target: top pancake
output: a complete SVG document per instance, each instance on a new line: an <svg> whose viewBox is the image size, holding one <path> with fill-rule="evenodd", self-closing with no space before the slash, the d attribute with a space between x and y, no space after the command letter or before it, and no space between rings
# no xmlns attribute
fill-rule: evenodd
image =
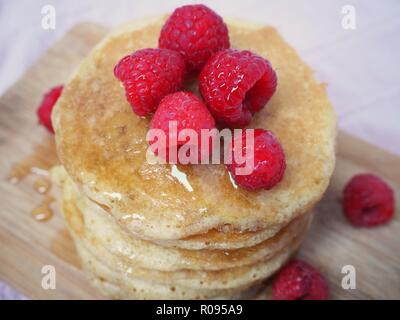
<svg viewBox="0 0 400 320"><path fill-rule="evenodd" d="M67 84L53 112L53 124L55 128L58 154L62 163L71 177L91 199L105 208L125 227L132 232L151 239L178 239L206 232L211 229L228 231L264 229L284 224L307 211L319 200L327 186L334 167L335 116L326 95L324 86L315 82L311 69L304 64L293 49L271 27L250 27L228 24L232 48L248 49L269 59L278 74L278 89L268 105L254 117L250 127L269 129L279 138L286 155L287 167L283 180L271 190L251 191L235 188L224 165L196 165L182 166L151 164L146 161L147 143L145 139L150 120L142 118L133 113L125 97L124 90L113 74L114 65L124 56L144 47L156 47L159 32L166 18L161 18L141 27L134 23L112 33L95 48L83 62Z"/></svg>

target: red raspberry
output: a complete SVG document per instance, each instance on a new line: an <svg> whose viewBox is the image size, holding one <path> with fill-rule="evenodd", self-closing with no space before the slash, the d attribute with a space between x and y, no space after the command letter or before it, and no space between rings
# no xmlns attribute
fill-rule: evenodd
<svg viewBox="0 0 400 320"><path fill-rule="evenodd" d="M394 216L394 197L393 190L380 178L372 174L361 174L353 177L346 186L343 193L343 209L346 216L350 223L356 226L372 227L386 223Z"/></svg>
<svg viewBox="0 0 400 320"><path fill-rule="evenodd" d="M249 147L246 137L246 132L253 129L244 129L241 136L234 137L233 142L233 149L231 145L232 155L232 164L228 164L227 166L236 184L246 189L253 190L264 189L269 190L282 180L285 171L286 165L284 152L277 138L269 131L261 129L254 129L254 164L251 167L251 161L252 155L248 151ZM251 174L239 175L236 172L237 169L246 167L246 164L250 164ZM247 162L239 164L235 156L235 151L244 156Z"/></svg>
<svg viewBox="0 0 400 320"><path fill-rule="evenodd" d="M178 90L182 85L185 74L185 63L181 55L174 51L166 49L141 49L121 59L114 68L114 75L123 83L127 99L135 113L140 116L146 116L155 111L159 103L163 97Z"/></svg>
<svg viewBox="0 0 400 320"><path fill-rule="evenodd" d="M179 133L186 129L191 129L195 131L199 140L195 141L196 147L200 146L198 155L199 162L201 159L201 129L215 129L215 121L207 108L200 99L196 97L193 93L187 92L177 92L164 97L155 113L150 125L150 129L161 129L166 134L166 160L172 163L175 159L169 157L171 147L176 146L178 148L190 141L188 137L185 141L178 141ZM176 132L170 132L169 127L170 121L176 121ZM149 141L152 147L155 141L155 139ZM157 150L151 149L157 154L158 154ZM209 143L210 148L209 153L211 149L211 143Z"/></svg>
<svg viewBox="0 0 400 320"><path fill-rule="evenodd" d="M278 272L273 281L273 296L274 300L327 300L329 295L327 283L322 275L313 267L307 263L299 260L292 260Z"/></svg>
<svg viewBox="0 0 400 320"><path fill-rule="evenodd" d="M186 60L187 66L189 71L195 71L200 70L213 53L230 47L228 30L222 18L209 8L203 5L187 5L176 9L166 22L161 31L159 39L159 47L174 50L180 52Z"/></svg>
<svg viewBox="0 0 400 320"><path fill-rule="evenodd" d="M52 88L45 94L42 101L37 110L37 114L39 119L39 123L43 125L52 133L54 133L54 131L51 120L51 113L53 108L62 92L64 86L60 85Z"/></svg>
<svg viewBox="0 0 400 320"><path fill-rule="evenodd" d="M262 109L275 92L277 84L277 76L271 65L267 60L248 51L240 51L228 49L216 53L210 58L201 72L199 78L199 87L202 96L217 121L222 123L231 127L243 127L249 124L253 115Z"/></svg>

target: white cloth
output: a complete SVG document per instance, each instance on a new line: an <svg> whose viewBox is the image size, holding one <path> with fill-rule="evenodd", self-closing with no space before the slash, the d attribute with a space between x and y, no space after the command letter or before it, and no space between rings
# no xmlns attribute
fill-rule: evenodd
<svg viewBox="0 0 400 320"><path fill-rule="evenodd" d="M400 0L353 0L349 3L355 8L356 30L347 30L342 27L342 10L346 2L338 0L277 0L222 0L220 1L203 1L223 16L232 17L273 25L278 28L286 39L317 72L318 80L328 83L328 93L338 115L339 127L350 133L400 155L400 66L399 60L400 54ZM139 0L75 0L71 1L51 0L26 0L12 1L0 0L0 93L4 92L7 87L11 86L36 59L71 27L80 21L92 21L111 26L117 25L127 20L170 12L176 7L191 1ZM56 11L56 30L44 30L41 25L42 15L41 10L44 5L53 5Z"/></svg>

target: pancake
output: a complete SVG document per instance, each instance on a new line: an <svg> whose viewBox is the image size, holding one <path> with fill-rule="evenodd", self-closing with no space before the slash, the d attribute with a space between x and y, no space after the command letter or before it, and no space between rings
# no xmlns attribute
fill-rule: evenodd
<svg viewBox="0 0 400 320"><path fill-rule="evenodd" d="M300 244L305 231L296 237L284 248L275 253L273 256L253 264L240 267L228 268L220 270L200 270L184 269L173 271L162 271L135 266L125 259L115 255L110 252L92 237L88 237L81 216L71 214L72 207L67 203L63 208L63 212L75 242L84 247L96 257L105 265L128 278L139 280L152 281L166 285L180 285L188 288L217 290L226 289L242 289L258 282L269 276L279 268L297 248Z"/></svg>
<svg viewBox="0 0 400 320"><path fill-rule="evenodd" d="M118 256L133 266L148 268L164 271L171 271L188 268L195 270L218 270L247 265L266 259L290 244L292 240L305 232L312 219L311 214L297 218L275 236L255 246L233 250L217 250L213 249L193 250L182 249L171 247L163 247L147 241L141 240L131 236L116 223L113 218L89 200L79 195L71 180L67 179L64 184L63 191L63 212L68 224L83 238L89 239L93 242L104 247L114 255Z"/></svg>
<svg viewBox="0 0 400 320"><path fill-rule="evenodd" d="M288 227L283 229L278 235L265 241L260 244L253 247L234 250L218 250L214 249L192 250L161 247L150 242L137 239L127 236L125 232L119 228L111 225L110 220L103 217L90 211L83 214L85 220L86 232L86 236L104 247L114 255L118 256L129 263L139 267L150 268L163 271L171 271L188 268L195 270L218 270L247 265L266 259L285 247L296 237L304 233L310 221L310 216L302 217L291 223Z"/></svg>
<svg viewBox="0 0 400 320"><path fill-rule="evenodd" d="M89 279L93 286L99 289L104 295L113 299L160 299L164 300L177 299L248 299L254 297L260 290L263 287L258 285L245 290L196 290L179 286L170 286L134 279L127 279L121 274L112 270L102 263L83 246L77 242L76 246L83 267L89 271Z"/></svg>
<svg viewBox="0 0 400 320"><path fill-rule="evenodd" d="M238 249L246 247L252 247L276 235L285 225L283 223L282 225L256 231L251 231L225 232L222 230L210 230L203 234L194 235L181 239L174 239L158 241L146 238L144 235L132 233L132 235L144 240L151 240L155 243L164 246L174 247L191 250L211 249L228 250ZM61 187L66 187L70 189L70 193L74 192L72 189L76 189L76 185L72 188L71 187L70 180L63 166L56 166L51 169L51 177L54 182ZM93 201L104 210L103 211L109 212L108 208ZM69 197L74 197L71 193ZM65 182L69 179L68 183ZM78 192L81 193L80 189Z"/></svg>
<svg viewBox="0 0 400 320"><path fill-rule="evenodd" d="M206 232L207 233L194 235L180 239L173 239L158 241L160 240L151 239L155 243L165 246L169 246L178 247L184 249L194 250L209 249L218 249L222 250L237 249L254 246L276 235L281 230L282 226L275 226L273 227L256 231L233 231L231 230L227 232L213 229ZM139 237L145 238L141 234Z"/></svg>
<svg viewBox="0 0 400 320"><path fill-rule="evenodd" d="M72 233L76 246L82 246L106 266L118 274L123 275L125 279L131 279L135 281L141 281L152 282L168 286L180 286L200 290L235 290L240 291L259 283L279 269L298 248L302 239L301 237L296 239L287 247L283 249L268 260L260 262L247 266L214 271L202 271L185 269L169 272L142 268L133 266L118 257L113 255L103 247L96 244L85 238L79 238L76 234Z"/></svg>
<svg viewBox="0 0 400 320"><path fill-rule="evenodd" d="M278 74L278 89L266 108L254 116L251 127L263 128L273 131L280 141L286 154L287 167L283 180L271 190L247 191L232 185L225 165L198 165L188 166L156 165L146 162L146 151L149 145L145 140L150 120L135 116L125 98L124 91L119 82L113 75L113 67L120 58L144 47L156 47L159 32L165 17L139 27L134 23L114 32L98 45L82 63L65 87L62 95L53 111L52 120L55 128L57 149L61 161L69 175L86 195L107 210L121 226L133 234L156 241L181 240L196 235L205 234L211 230L230 232L269 230L282 227L290 221L310 210L321 197L328 184L334 165L335 116L326 95L325 87L315 81L311 70L272 27L246 27L242 25L228 24L232 47L250 50L269 59ZM176 177L176 170L186 179L185 183ZM187 190L187 182L192 187Z"/></svg>
<svg viewBox="0 0 400 320"><path fill-rule="evenodd" d="M155 292L154 287L150 284L147 286L140 286L139 293L137 287L131 288L121 288L121 286L115 284L107 281L103 278L102 278L93 275L88 278L92 285L100 291L104 295L112 299L125 300L176 300L177 296L175 292L177 291L175 287L169 288L170 291L168 295L166 287ZM213 293L208 291L204 293L193 292L193 293L187 290L178 288L178 292L180 299L194 299L199 300L210 299L225 300L230 299L239 300L255 298L261 291L262 286L256 286L246 290L224 296L225 292L217 292Z"/></svg>

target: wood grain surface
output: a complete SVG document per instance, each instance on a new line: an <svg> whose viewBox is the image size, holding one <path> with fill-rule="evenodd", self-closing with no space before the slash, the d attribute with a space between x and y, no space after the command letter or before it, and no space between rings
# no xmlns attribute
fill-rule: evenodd
<svg viewBox="0 0 400 320"><path fill-rule="evenodd" d="M13 86L0 99L0 242L0 279L15 288L29 299L90 299L103 298L89 284L79 266L72 241L68 235L63 219L58 209L58 191L54 185L51 192L56 199L51 205L55 215L47 221L41 222L32 219L31 211L47 198L35 191L34 184L39 178L37 174L30 174L17 184L10 183L8 178L11 170L22 160L33 162L36 167L47 169L55 162L52 138L43 128L37 125L36 108L44 93L51 87L65 82L70 73L90 50L107 32L105 28L96 24L84 23L76 26L61 39ZM338 136L337 165L328 191L316 209L317 213L314 223L298 255L318 267L328 280L332 299L400 299L400 222L397 205L395 219L388 225L373 229L359 229L351 227L346 221L341 210L340 199L343 186L353 174L364 172L374 172L386 179L396 191L396 199L399 200L400 176L400 158L344 133L340 132ZM56 290L44 290L41 285L43 275L41 271L44 265L53 265L56 269ZM356 289L346 290L342 288L342 267L351 264L356 270ZM262 298L270 296L270 289L267 285Z"/></svg>

